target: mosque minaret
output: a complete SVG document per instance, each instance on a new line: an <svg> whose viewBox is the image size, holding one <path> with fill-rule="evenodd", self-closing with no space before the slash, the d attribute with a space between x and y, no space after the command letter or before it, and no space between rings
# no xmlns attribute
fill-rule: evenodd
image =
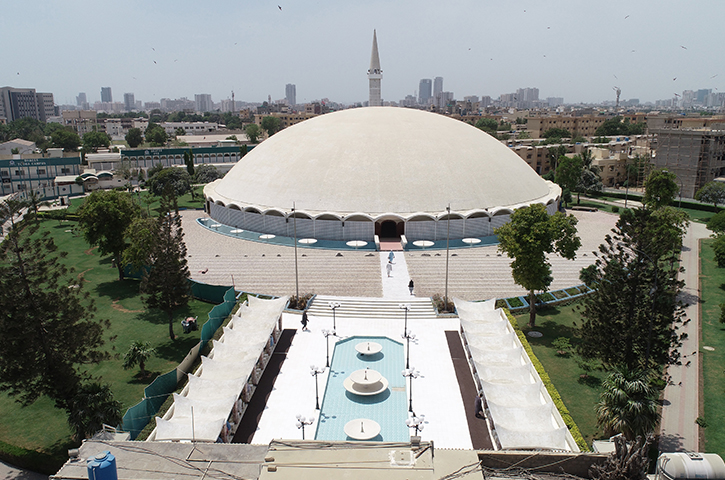
<svg viewBox="0 0 725 480"><path fill-rule="evenodd" d="M380 61L379 59L377 42L376 31L374 30L370 67L368 71L369 87L369 106L382 106L381 89L382 71L380 67Z"/></svg>

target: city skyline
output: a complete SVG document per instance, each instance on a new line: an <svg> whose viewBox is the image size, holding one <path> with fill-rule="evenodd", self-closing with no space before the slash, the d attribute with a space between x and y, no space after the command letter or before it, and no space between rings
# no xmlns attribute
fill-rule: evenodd
<svg viewBox="0 0 725 480"><path fill-rule="evenodd" d="M325 0L312 5L263 2L223 2L203 15L189 2L127 3L121 8L84 1L61 4L38 1L39 15L26 15L23 4L8 4L0 36L6 45L22 43L23 48L2 49L0 85L54 93L56 104L75 104L76 96L83 91L91 104L100 99L100 87L109 86L116 92L132 92L145 103L209 93L215 102L231 97L232 90L240 103L285 99L285 84L296 84L298 104L324 98L347 104L367 101L371 35L376 30L385 78L382 83L382 100L397 102L417 92L420 79L444 77L444 90L452 92L457 100L470 95L497 97L527 86L539 88L541 98L562 96L567 103L596 103L615 100L614 87L622 88L622 100L638 98L642 103L671 98L685 90L711 89L715 92L725 91L725 73L713 47L725 39L718 22L725 10L724 2L706 1L687 6L675 1L630 3L619 1L598 4L569 1L557 2L556 8L533 1L484 5L460 0L445 8L434 2L378 2L344 5ZM48 56L48 48L69 24L82 26L80 35L97 41L75 43L75 53L84 60L70 61L68 55Z"/></svg>

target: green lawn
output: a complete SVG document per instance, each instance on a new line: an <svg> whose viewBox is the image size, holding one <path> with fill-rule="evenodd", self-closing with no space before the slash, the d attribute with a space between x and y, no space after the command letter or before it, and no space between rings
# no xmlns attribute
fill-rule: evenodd
<svg viewBox="0 0 725 480"><path fill-rule="evenodd" d="M193 209L199 209L204 208L203 191L203 186L194 186L195 194L193 201L190 193L184 195L178 198L178 203L180 208ZM154 211L160 204L160 198L152 195L145 191L134 194L134 197L144 209L152 215L156 215ZM70 205L68 209L68 213L75 213L80 207L84 200L84 197L75 197L70 200Z"/></svg>
<svg viewBox="0 0 725 480"><path fill-rule="evenodd" d="M602 433L596 424L595 406L598 401L601 390L599 385L605 374L601 372L591 372L587 381L583 381L580 377L584 372L578 367L572 355L564 357L557 355L556 349L551 345L552 341L560 337L568 337L573 345L577 344L577 339L574 335L574 323L580 324L580 317L576 310L576 303L572 305L542 309L537 315L535 330L544 334L541 338L527 338L535 354L543 365L587 443L591 446L592 440L601 438ZM516 316L517 322L525 333L531 330L527 325L529 317L528 313Z"/></svg>
<svg viewBox="0 0 725 480"><path fill-rule="evenodd" d="M725 389L725 326L719 322L720 312L719 304L725 302L725 269L717 267L711 246L712 239L702 240L700 256L702 300L701 307L701 344L699 352L703 366L703 384L702 393L704 401L704 411L703 416L708 425L704 430L705 438L704 451L725 456L725 397L723 393ZM714 351L704 350L704 346L714 347Z"/></svg>
<svg viewBox="0 0 725 480"><path fill-rule="evenodd" d="M143 396L143 389L157 374L167 372L175 368L188 352L199 340L200 330L184 335L179 322L185 316L198 316L200 323L205 322L212 305L193 299L187 308L175 312L174 329L179 338L175 341L169 340L167 317L160 311L145 311L138 293L138 282L134 280L118 281L117 270L111 267L110 259L99 256L96 249L90 248L81 237L73 234L74 222L64 222L60 226L57 221L41 221L41 229L50 231L60 249L69 253L65 262L76 269L74 274L84 280L84 286L95 300L98 318L108 318L111 322L111 327L106 335L106 348L115 358L89 367L89 372L111 384L115 398L123 404L123 410L139 402ZM44 397L29 407L21 406L4 394L0 394L0 409L2 416L0 423L0 441L24 448L60 454L64 458L70 441L65 412L55 409L50 401ZM151 341L159 353L147 363L146 367L153 375L139 378L138 369L123 370L121 366L122 356L134 340Z"/></svg>

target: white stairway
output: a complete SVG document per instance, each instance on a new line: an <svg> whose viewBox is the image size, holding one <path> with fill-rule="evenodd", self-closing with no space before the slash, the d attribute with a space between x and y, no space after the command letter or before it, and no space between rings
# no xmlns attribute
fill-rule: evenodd
<svg viewBox="0 0 725 480"><path fill-rule="evenodd" d="M408 299L392 299L357 297L344 297L319 295L314 298L308 310L308 315L320 317L333 317L333 312L329 305L330 302L335 302L341 305L335 309L335 317L340 318L404 319L405 311L399 307L402 303L409 304L408 319L436 319L436 313L430 298L420 298L412 296Z"/></svg>

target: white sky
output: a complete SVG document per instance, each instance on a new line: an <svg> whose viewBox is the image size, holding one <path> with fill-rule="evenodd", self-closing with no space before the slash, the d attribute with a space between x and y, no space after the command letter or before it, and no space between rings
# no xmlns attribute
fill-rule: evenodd
<svg viewBox="0 0 725 480"><path fill-rule="evenodd" d="M368 100L367 70L370 59L373 29L377 29L382 71L382 97L396 102L417 91L420 78L444 77L444 90L453 92L457 100L469 95L497 97L524 87L539 87L541 97L563 97L566 103L614 100L613 86L622 88L621 99L638 98L643 102L673 97L674 93L702 88L725 91L725 1L619 0L596 1L586 0L457 0L441 1L419 0L217 0L213 2L156 0L70 0L4 1L0 20L0 84L54 93L56 104L74 104L77 93L85 91L90 102L100 100L100 87L111 86L114 101L123 101L123 92L134 92L136 100L150 101L209 93L215 102L230 97L233 89L237 101L259 102L284 98L285 84L296 83L298 103L324 98L343 103Z"/></svg>

